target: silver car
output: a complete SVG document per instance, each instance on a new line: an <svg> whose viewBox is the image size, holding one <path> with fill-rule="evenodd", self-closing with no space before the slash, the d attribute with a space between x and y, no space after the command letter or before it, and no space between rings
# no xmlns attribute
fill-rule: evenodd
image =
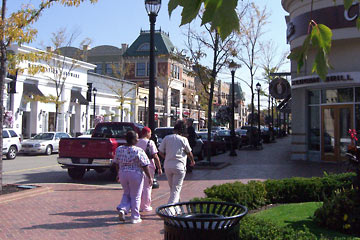
<svg viewBox="0 0 360 240"><path fill-rule="evenodd" d="M68 134L63 132L44 132L46 133L41 133L36 135L32 138L28 140L23 141L22 146L21 152L27 154L31 154L29 153L36 154L43 154L50 155L54 152L58 152L60 139L63 138L68 138L72 137Z"/></svg>

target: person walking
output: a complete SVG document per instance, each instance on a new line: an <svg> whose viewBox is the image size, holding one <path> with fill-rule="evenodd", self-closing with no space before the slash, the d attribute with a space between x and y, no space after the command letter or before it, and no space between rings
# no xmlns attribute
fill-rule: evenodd
<svg viewBox="0 0 360 240"><path fill-rule="evenodd" d="M182 120L178 120L174 127L174 134L169 135L164 138L161 143L159 149L159 154L165 159L164 164L165 171L170 189L170 196L168 200L168 204L173 204L179 202L180 198L180 194L182 186L186 173L186 165L187 157L189 157L191 166L195 166L195 162L191 152L191 148L188 141L186 137L182 136L185 132L185 124Z"/></svg>
<svg viewBox="0 0 360 240"><path fill-rule="evenodd" d="M155 171L156 167L160 176L162 173L161 163L157 154L158 152L157 148L155 144L151 139L150 141L151 135L152 133L150 128L146 127L144 127L141 132L141 137L136 145L138 147L139 147L144 150L150 161L149 169L150 175L154 180ZM147 176L145 176L143 188L141 198L140 211L142 211L147 212L152 211L151 203L151 199L152 185L149 184L149 180Z"/></svg>
<svg viewBox="0 0 360 240"><path fill-rule="evenodd" d="M142 221L139 212L141 197L144 181L144 172L147 177L148 184L152 186L153 179L150 173L149 168L150 162L145 152L140 148L135 146L138 140L137 134L133 131L129 131L126 135L126 144L118 147L116 150L114 161L118 174L117 181L120 182L123 188L123 194L121 202L117 207L119 214L119 221L125 221L125 216L131 208L131 223L138 223Z"/></svg>

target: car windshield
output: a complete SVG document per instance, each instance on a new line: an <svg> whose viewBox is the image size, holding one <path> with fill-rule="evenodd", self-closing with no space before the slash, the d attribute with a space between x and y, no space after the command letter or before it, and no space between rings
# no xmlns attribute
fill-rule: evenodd
<svg viewBox="0 0 360 240"><path fill-rule="evenodd" d="M88 129L85 133L85 135L92 135L92 134L94 130L93 127L92 129Z"/></svg>
<svg viewBox="0 0 360 240"><path fill-rule="evenodd" d="M52 140L54 136L54 133L42 133L35 135L33 138L33 139L38 140Z"/></svg>
<svg viewBox="0 0 360 240"><path fill-rule="evenodd" d="M165 136L173 134L173 128L157 128L156 130L155 128L155 133L158 138L163 138L161 139L165 138Z"/></svg>
<svg viewBox="0 0 360 240"><path fill-rule="evenodd" d="M109 124L107 125L103 125L95 128L93 134L94 137L117 138L124 138L127 132L133 130L132 126L128 125Z"/></svg>
<svg viewBox="0 0 360 240"><path fill-rule="evenodd" d="M218 131L218 136L230 136L230 131L226 130L221 130L223 131Z"/></svg>

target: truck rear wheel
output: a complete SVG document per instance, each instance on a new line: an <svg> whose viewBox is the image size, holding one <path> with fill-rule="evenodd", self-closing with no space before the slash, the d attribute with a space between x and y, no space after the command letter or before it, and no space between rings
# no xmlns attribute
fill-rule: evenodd
<svg viewBox="0 0 360 240"><path fill-rule="evenodd" d="M68 168L68 175L73 179L77 180L82 179L85 173L85 168Z"/></svg>

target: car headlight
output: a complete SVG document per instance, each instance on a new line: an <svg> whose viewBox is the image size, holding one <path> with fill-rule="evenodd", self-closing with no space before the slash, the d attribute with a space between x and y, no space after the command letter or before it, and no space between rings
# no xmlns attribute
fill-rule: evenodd
<svg viewBox="0 0 360 240"><path fill-rule="evenodd" d="M40 147L40 144L36 144L33 146L37 147Z"/></svg>

